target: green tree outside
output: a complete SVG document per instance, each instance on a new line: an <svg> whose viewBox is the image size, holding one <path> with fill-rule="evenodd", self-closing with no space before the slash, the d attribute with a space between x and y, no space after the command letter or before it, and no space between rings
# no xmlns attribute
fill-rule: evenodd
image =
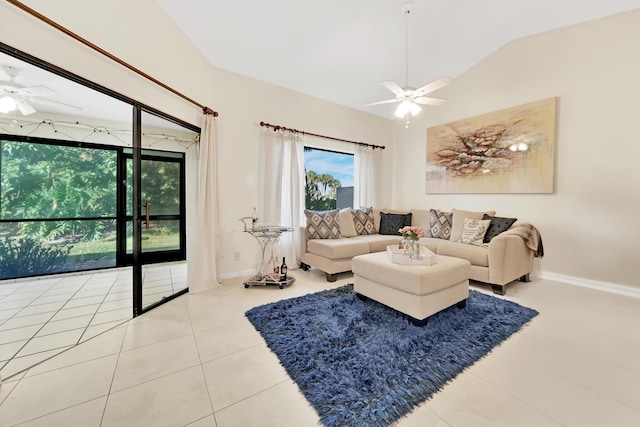
<svg viewBox="0 0 640 427"><path fill-rule="evenodd" d="M336 209L337 203L336 197L338 188L341 188L341 183L330 174L319 174L312 170L306 171L305 196L305 208L319 211Z"/></svg>

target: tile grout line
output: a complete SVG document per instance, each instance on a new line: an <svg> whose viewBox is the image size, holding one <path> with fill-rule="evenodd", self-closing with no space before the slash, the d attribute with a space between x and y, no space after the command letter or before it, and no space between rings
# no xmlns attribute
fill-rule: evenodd
<svg viewBox="0 0 640 427"><path fill-rule="evenodd" d="M212 398L207 379L204 369L204 365L200 351L200 348L198 344L198 340L196 338L196 333L194 330L191 314L192 315L191 311L187 303L185 301L185 307L189 320L192 336L195 344L201 371L205 384L207 391L209 406L211 410L211 414L214 420L214 422L217 426L217 423L215 413L212 402Z"/></svg>
<svg viewBox="0 0 640 427"><path fill-rule="evenodd" d="M539 408L531 405L526 401L523 400L519 397L488 380L472 372L468 372L473 376L480 381L493 387L508 395L514 399L520 402L534 411L552 420L562 426L567 426L565 424L551 415L543 411ZM473 365L469 367L471 369Z"/></svg>
<svg viewBox="0 0 640 427"><path fill-rule="evenodd" d="M109 389L107 392L102 414L100 418L100 426L102 426L108 405L111 394L112 389L121 355L123 350L124 344L126 337L129 332L129 327L132 325L127 324L125 332L122 337L122 340L120 344L120 348L118 352L116 363L113 370L111 381L109 385Z"/></svg>
<svg viewBox="0 0 640 427"><path fill-rule="evenodd" d="M35 339L40 338L35 336L49 323L53 323L52 320L57 314L64 310L66 305L73 299L73 296L77 295L90 281L96 274L87 275L81 286L67 300L63 305L51 315L48 320L41 324L40 328L28 339L26 343L17 350L0 368L0 370L4 369L11 361L15 360L17 355L30 343ZM100 306L99 304L95 311L93 314L91 319L88 324L84 327L84 331L74 345L70 345L69 349L80 343L83 336L90 324ZM57 353L57 354L38 362L11 375L6 378L11 378L20 373L26 371L32 367L35 366L61 353ZM60 279L45 291L45 293L54 288L64 280ZM57 347L52 349L48 349L41 352L37 352L33 354L43 353L47 351L55 350L63 347ZM80 316L75 316L65 319L60 319L63 320L75 319L87 315L78 315ZM109 291L103 296L103 301L113 287L115 282L109 287ZM116 281L121 272L112 280ZM54 335L56 333L45 335L46 336ZM60 333L69 332L67 331L61 331ZM80 307L87 307L94 304L89 305ZM80 308L78 307L74 307L68 309ZM80 328L76 328L71 330L82 329ZM29 282L24 286L28 286L30 282ZM85 275L81 275L77 277L82 277ZM60 352L66 351L65 349ZM12 329L18 329L17 327Z"/></svg>
<svg viewBox="0 0 640 427"><path fill-rule="evenodd" d="M114 287L117 282L118 284L118 279L120 276L121 272L119 272L117 276L113 278L113 280L110 286L109 285L109 289L103 296L102 301L103 302L99 303L98 307L87 324L84 331L79 338L76 344L76 345L80 343L92 321L95 319L97 313L99 312L100 308L111 291ZM89 283L90 279L85 283L85 285Z"/></svg>
<svg viewBox="0 0 640 427"><path fill-rule="evenodd" d="M615 397L607 394L604 394L599 390L585 383L583 383L560 372L557 372L547 367L540 364L536 361L530 359L525 355L518 354L518 353L511 350L502 350L504 351L512 356L521 360L525 360L529 363L540 369L565 380L575 385L595 393L603 397L616 402L633 410L640 412L640 407L636 407L632 406L627 403L622 401ZM622 368L633 370L632 368L622 365L615 361L606 360L607 363L616 365ZM599 356L598 359L603 360ZM493 384L485 380L487 382L493 385Z"/></svg>
<svg viewBox="0 0 640 427"><path fill-rule="evenodd" d="M63 310L65 305L74 297L72 295L59 309L54 312L52 311L53 314L49 318L48 320L41 324L40 328L28 339L26 343L7 360L0 368L0 370L4 369L12 360L14 360L19 353L36 338L36 336L59 312ZM62 283L62 279L57 281L42 294L41 296L48 291L55 287L57 284ZM84 283L73 295L76 295L88 281L89 277ZM26 368L22 370L11 375L9 378L14 376L21 372L28 370L30 368ZM30 305L26 305L23 309L29 306ZM56 348L52 349L55 350Z"/></svg>

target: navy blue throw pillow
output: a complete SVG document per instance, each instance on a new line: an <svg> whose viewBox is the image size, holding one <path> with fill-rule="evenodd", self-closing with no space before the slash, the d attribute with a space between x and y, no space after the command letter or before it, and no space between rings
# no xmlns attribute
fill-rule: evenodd
<svg viewBox="0 0 640 427"><path fill-rule="evenodd" d="M394 214L381 212L380 215L381 217L379 234L384 235L402 235L398 230L406 226L410 226L412 219L412 213L402 214Z"/></svg>
<svg viewBox="0 0 640 427"><path fill-rule="evenodd" d="M491 221L488 228L483 240L484 243L488 243L495 237L505 231L509 229L517 220L517 218L508 218L491 216L484 214L482 219Z"/></svg>

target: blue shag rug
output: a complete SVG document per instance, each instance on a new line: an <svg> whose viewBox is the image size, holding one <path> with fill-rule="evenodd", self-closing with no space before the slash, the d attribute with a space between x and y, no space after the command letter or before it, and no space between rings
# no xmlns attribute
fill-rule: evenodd
<svg viewBox="0 0 640 427"><path fill-rule="evenodd" d="M272 351L276 353L285 369L320 416L321 422L327 426L386 426L396 421L431 396L466 368L484 356L537 315L536 311L502 299L471 290L465 309L450 307L430 317L427 326L421 327L413 326L404 315L372 300L361 301L354 293L352 284L346 286L260 306L247 311L246 316L261 334Z"/></svg>

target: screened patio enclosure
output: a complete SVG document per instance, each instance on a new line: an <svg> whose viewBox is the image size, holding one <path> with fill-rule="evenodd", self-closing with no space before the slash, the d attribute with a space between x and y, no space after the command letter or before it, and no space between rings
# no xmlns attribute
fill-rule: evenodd
<svg viewBox="0 0 640 427"><path fill-rule="evenodd" d="M100 325L137 316L186 291L187 225L195 198L189 190L197 180L197 145L200 129L0 43L0 84L17 86L15 108L0 99L0 374L6 378L5 368L11 363L17 366L27 364L26 349L45 336L53 339L62 327L61 320L70 321L63 311L86 307L85 312L95 309L86 326L98 330ZM117 271L119 291L127 293L128 301L115 304L107 294L80 289L66 301L60 301L50 283L77 282L73 274L92 277L99 271ZM37 362L37 353L49 357L49 348L28 355L28 359ZM27 115L19 107L23 101L28 103ZM104 314L112 306L120 315ZM29 91L47 96L27 96ZM15 361L24 356L22 364Z"/></svg>

